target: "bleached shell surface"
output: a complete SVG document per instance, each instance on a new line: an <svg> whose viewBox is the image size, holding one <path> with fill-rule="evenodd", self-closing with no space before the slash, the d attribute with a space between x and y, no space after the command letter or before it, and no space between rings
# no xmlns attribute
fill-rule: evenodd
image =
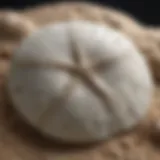
<svg viewBox="0 0 160 160"><path fill-rule="evenodd" d="M24 40L19 48L15 51L11 65L10 75L9 76L8 87L10 95L16 108L29 122L43 133L68 142L91 142L106 139L116 133L122 132L133 127L144 117L148 110L152 94L152 80L147 66L145 60L128 37L108 27L85 21L69 21L47 26L34 33ZM65 65L71 68L80 68L80 72L76 70L74 74L63 68L55 67L55 63L59 65ZM99 63L103 64L100 69L91 67ZM73 51L74 46L77 52ZM72 46L72 40L75 44Z"/></svg>

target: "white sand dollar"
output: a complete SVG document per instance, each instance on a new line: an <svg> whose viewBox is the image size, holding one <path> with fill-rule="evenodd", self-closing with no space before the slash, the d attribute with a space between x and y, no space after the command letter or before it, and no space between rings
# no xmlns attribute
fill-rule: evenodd
<svg viewBox="0 0 160 160"><path fill-rule="evenodd" d="M152 80L150 72L144 59L134 45L131 40L124 35L108 27L85 21L72 21L68 22L63 22L47 26L37 31L24 40L20 46L15 52L11 66L9 77L8 86L9 92L15 107L25 118L31 124L45 134L49 135L67 142L72 142L81 143L97 141L105 139L117 133L130 129L137 124L147 113L152 94Z"/></svg>

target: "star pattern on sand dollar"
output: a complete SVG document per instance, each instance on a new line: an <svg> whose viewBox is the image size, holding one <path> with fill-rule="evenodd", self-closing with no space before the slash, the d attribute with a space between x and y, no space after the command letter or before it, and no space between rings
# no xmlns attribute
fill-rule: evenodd
<svg viewBox="0 0 160 160"><path fill-rule="evenodd" d="M115 63L115 61L113 60L103 59L96 61L98 62L91 63L90 59L83 49L78 45L73 33L72 33L70 34L69 35L70 39L70 43L72 50L71 56L73 63L74 64L69 64L62 62L55 61L55 62L43 64L38 64L38 62L31 63L27 63L27 66L34 67L38 66L41 67L47 67L45 68L51 67L55 68L59 70L62 70L66 72L71 75L71 80L70 82L64 89L63 95L58 99L57 100L56 104L59 106L64 106L64 105L67 101L69 97L73 92L77 84L77 79L80 79L84 85L92 91L103 103L110 114L113 114L120 119L124 117L121 114L116 107L112 107L116 104L120 106L121 105L123 105L119 103L122 102L115 94L110 86L101 79L97 73L100 70L102 70L109 65L111 65ZM48 119L53 116L53 111L55 107L51 106L49 106L41 115L38 120L37 124L41 127L45 125L45 120ZM21 65L25 65L24 63Z"/></svg>
<svg viewBox="0 0 160 160"><path fill-rule="evenodd" d="M94 94L100 98L103 102L104 104L108 106L109 101L113 101L111 99L111 95L110 95L112 92L110 88L104 89L104 84L106 88L107 87L103 80L99 78L95 71L98 71L99 69L103 69L103 66L107 64L106 61L107 60L100 60L94 63L91 63L88 56L85 53L78 45L76 42L76 41L72 35L74 34L70 34L70 43L72 50L71 56L72 58L73 64L68 64L60 62L55 62L51 64L53 66L58 69L63 70L70 74L71 76L71 80L70 82L64 89L63 95L61 97L58 104L61 106L66 103L66 102L69 97L73 92L75 87L76 87L77 79L80 79L85 86L92 90ZM44 124L44 118L45 120L48 119L51 115L52 117L52 110L53 106L48 108L47 108L44 113L40 116L39 123L41 126L43 122ZM113 112L112 109L113 108L107 108L111 111L109 112Z"/></svg>

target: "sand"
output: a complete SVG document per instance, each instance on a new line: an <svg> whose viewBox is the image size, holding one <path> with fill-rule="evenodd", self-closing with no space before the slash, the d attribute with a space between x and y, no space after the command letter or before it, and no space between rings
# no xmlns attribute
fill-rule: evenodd
<svg viewBox="0 0 160 160"><path fill-rule="evenodd" d="M23 10L16 13L18 17L24 16L29 19L36 26L34 29L41 27L49 23L53 22L55 23L62 20L79 19L84 19L93 21L96 23L103 23L121 31L128 35L135 43L144 56L147 58L155 83L155 88L152 100L148 114L139 124L136 128L126 133L122 133L114 136L105 142L93 145L79 146L74 146L59 144L55 141L42 136L35 130L23 121L14 109L7 93L7 76L13 51L27 34L18 35L14 37L8 36L4 38L0 37L0 160L159 160L160 158L159 146L160 142L160 89L158 84L160 79L160 75L159 71L160 67L160 32L158 28L146 26L137 21L132 17L121 12L111 9L93 5L78 3L73 3L63 4L64 3L56 5L49 5ZM10 11L2 11L0 14L0 19L6 15ZM8 27L9 31L13 29L12 27ZM25 24L25 19L23 19L23 20ZM0 32L1 35L2 30Z"/></svg>

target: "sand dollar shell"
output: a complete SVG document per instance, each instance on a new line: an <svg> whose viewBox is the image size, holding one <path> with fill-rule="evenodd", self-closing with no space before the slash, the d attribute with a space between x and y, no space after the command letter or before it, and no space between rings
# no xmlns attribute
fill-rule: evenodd
<svg viewBox="0 0 160 160"><path fill-rule="evenodd" d="M89 21L68 21L46 26L35 32L24 40L20 46L15 52L13 58L10 71L8 85L9 92L15 107L29 122L43 133L64 141L77 143L98 141L106 139L115 134L132 128L144 117L148 110L152 94L152 80L145 60L128 37L117 31L105 26L96 24L90 22Z"/></svg>

